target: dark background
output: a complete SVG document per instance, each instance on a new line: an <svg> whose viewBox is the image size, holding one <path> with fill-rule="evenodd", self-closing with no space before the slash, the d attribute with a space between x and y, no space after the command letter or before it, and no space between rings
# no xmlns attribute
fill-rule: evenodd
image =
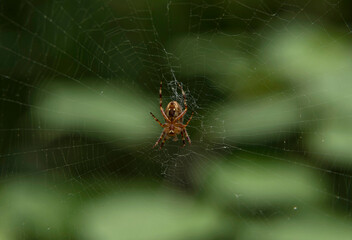
<svg viewBox="0 0 352 240"><path fill-rule="evenodd" d="M352 68L351 53L352 6L349 1L196 1L75 1L0 1L0 239L289 239L351 239L352 134L351 75ZM171 100L182 102L182 95L177 85L181 83L186 93L189 109L186 119L195 114L188 128L192 144L181 149L182 141L167 141L163 149L151 149L162 130L149 115L150 111L163 121L159 108L159 82L163 80L163 107Z"/></svg>

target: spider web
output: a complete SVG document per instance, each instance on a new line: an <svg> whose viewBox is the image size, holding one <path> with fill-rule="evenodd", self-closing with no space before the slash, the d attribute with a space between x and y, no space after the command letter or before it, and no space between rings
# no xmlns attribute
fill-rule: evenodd
<svg viewBox="0 0 352 240"><path fill-rule="evenodd" d="M265 164L274 163L291 170L303 171L303 177L317 176L328 183L309 188L313 195L326 195L329 199L329 211L339 210L349 218L351 214L351 162L349 145L352 134L350 126L350 96L348 75L351 68L347 54L351 49L351 21L348 11L351 4L346 1L228 1L93 1L7 1L0 3L0 76L1 82L0 111L1 181L4 185L16 177L26 181L39 178L54 184L50 188L64 188L67 195L65 200L104 193L117 178L123 190L136 179L147 179L163 184L168 188L181 191L207 188L199 179L208 168L218 167L224 158L230 166L251 173L252 167L270 175L273 168ZM150 110L161 121L158 92L160 81L163 81L163 106L173 99L183 104L183 98L177 84L181 83L186 93L189 110L185 118L196 112L188 128L192 144L181 149L182 141L175 142L168 140L162 150L152 149L162 130L149 115ZM308 204L305 197L289 195L292 209ZM273 171L278 180L285 181L287 175ZM243 204L240 190L236 194L239 204ZM214 195L220 195L221 190L214 189ZM262 216L265 223L266 213L255 213ZM278 208L276 215L285 214ZM268 200L269 206L274 207L275 203Z"/></svg>

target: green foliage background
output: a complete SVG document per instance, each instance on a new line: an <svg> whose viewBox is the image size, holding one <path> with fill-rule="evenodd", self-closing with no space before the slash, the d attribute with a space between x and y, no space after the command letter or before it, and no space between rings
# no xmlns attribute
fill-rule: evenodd
<svg viewBox="0 0 352 240"><path fill-rule="evenodd" d="M348 0L338 1L229 1L100 1L96 0L22 1L0 1L0 240L25 239L144 239L149 240L210 239L273 240L320 239L351 239L351 171L352 149L351 94L352 84L351 37L352 21L351 4ZM168 142L163 151L150 149L162 129L149 116L150 111L158 115L158 91L160 79L164 81L164 106L171 98L180 100L175 79L184 85L191 111L197 112L188 129L194 144L183 149L179 148L180 143Z"/></svg>

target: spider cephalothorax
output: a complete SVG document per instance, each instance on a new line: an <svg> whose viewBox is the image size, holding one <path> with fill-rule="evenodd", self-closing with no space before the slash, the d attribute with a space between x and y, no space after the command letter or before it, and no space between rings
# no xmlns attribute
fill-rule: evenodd
<svg viewBox="0 0 352 240"><path fill-rule="evenodd" d="M160 88L159 92L160 100L160 110L166 122L163 124L150 112L152 116L159 124L164 129L160 137L153 147L157 146L161 142L160 149L162 148L166 140L170 138L170 137L174 137L174 141L178 141L177 134L181 134L183 142L183 146L185 146L185 135L190 145L192 143L187 132L186 128L192 118L193 112L190 118L184 126L183 122L183 118L187 111L188 107L186 101L186 96L180 84L179 85L183 95L184 101L185 110L183 112L181 105L177 101L173 101L169 102L164 112L162 105L162 82L160 82Z"/></svg>

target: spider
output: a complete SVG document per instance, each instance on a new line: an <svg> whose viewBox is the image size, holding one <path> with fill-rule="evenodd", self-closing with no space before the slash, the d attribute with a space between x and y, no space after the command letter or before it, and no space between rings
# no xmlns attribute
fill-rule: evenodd
<svg viewBox="0 0 352 240"><path fill-rule="evenodd" d="M160 95L160 110L166 122L163 124L150 112L151 115L154 119L163 129L163 130L159 138L153 147L153 148L157 146L161 140L160 150L162 148L166 140L174 136L174 141L178 141L177 135L181 133L184 148L185 144L185 135L190 145L191 141L186 129L193 116L193 111L191 116L185 125L183 123L183 118L187 111L188 107L186 101L186 96L180 84L178 84L182 92L184 101L185 110L183 112L181 105L177 101L173 101L169 102L164 112L162 105L162 80L160 83L159 97Z"/></svg>

